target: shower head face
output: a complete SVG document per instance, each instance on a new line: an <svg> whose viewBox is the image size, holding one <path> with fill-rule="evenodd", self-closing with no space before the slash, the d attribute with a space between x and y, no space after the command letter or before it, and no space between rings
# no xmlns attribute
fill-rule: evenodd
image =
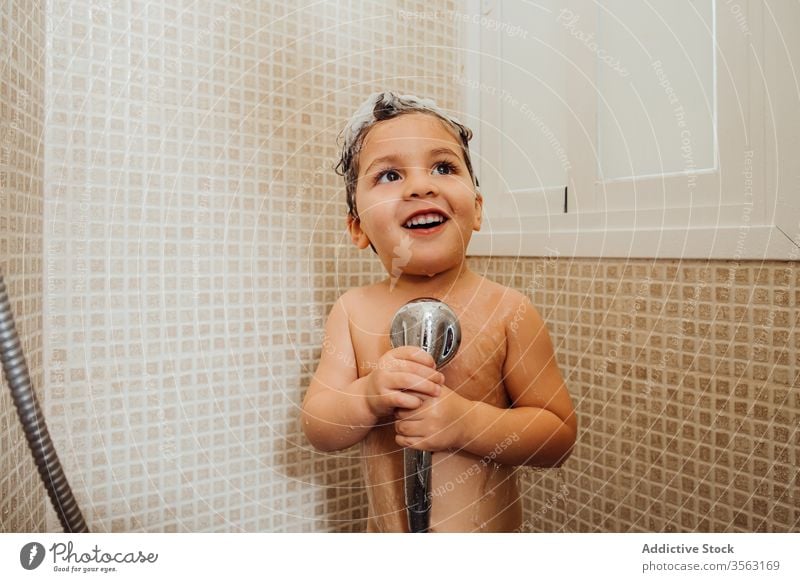
<svg viewBox="0 0 800 582"><path fill-rule="evenodd" d="M390 339L393 348L404 346L416 346L421 348L433 357L437 369L443 367L455 356L461 341L461 329L457 316L447 304L437 299L431 298L420 298L408 302L398 310L393 319L390 330Z"/></svg>

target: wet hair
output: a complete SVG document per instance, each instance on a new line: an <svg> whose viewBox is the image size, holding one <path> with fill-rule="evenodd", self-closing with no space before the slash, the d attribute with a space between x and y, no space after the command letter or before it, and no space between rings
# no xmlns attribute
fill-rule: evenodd
<svg viewBox="0 0 800 582"><path fill-rule="evenodd" d="M472 137L472 131L457 119L443 111L431 99L424 99L411 95L400 95L391 91L372 93L361 105L348 122L340 136L342 142L340 159L335 168L336 173L342 176L345 180L348 215L358 219L355 197L359 170L359 157L366 135L377 123L409 113L423 113L435 116L443 122L446 128L458 138L466 166L476 188L479 184L472 167L468 143Z"/></svg>

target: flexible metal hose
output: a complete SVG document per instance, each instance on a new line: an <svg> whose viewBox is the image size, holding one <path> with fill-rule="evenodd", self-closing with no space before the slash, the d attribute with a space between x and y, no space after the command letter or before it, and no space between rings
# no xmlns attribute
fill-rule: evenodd
<svg viewBox="0 0 800 582"><path fill-rule="evenodd" d="M47 428L46 423L31 383L28 369L16 330L2 273L0 273L0 357L7 382L30 448L40 475L44 483L51 501L65 532L70 533L88 533L89 531L64 473Z"/></svg>

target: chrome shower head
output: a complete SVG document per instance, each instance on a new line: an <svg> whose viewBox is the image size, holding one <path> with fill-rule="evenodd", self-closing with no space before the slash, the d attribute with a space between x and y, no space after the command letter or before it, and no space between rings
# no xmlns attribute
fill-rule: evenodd
<svg viewBox="0 0 800 582"><path fill-rule="evenodd" d="M393 319L390 330L390 337L393 348L409 345L420 347L433 357L436 367L440 368L446 364L455 356L461 342L461 330L457 316L447 304L434 298L425 297L409 301L397 311ZM409 530L413 533L423 533L429 531L431 504L431 478L432 452L405 448L404 453L404 490Z"/></svg>
<svg viewBox="0 0 800 582"><path fill-rule="evenodd" d="M441 368L454 357L459 347L461 339L461 330L457 316L447 304L437 299L425 297L413 300L407 303L398 310L393 319L390 330L391 343L394 348L409 345L420 347L433 357L437 368Z"/></svg>

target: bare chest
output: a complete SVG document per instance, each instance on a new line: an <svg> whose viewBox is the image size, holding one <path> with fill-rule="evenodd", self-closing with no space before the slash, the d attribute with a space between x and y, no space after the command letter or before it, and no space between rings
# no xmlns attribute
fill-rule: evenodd
<svg viewBox="0 0 800 582"><path fill-rule="evenodd" d="M506 393L502 381L502 371L506 353L505 324L489 305L473 301L468 306L452 300L447 302L458 317L462 336L459 349L455 357L440 370L445 376L445 385L469 400L481 400L503 408L508 405ZM350 328L359 376L364 376L377 367L378 359L391 348L389 331L392 319L396 311L404 302L388 304L382 308L365 306L363 310L350 314Z"/></svg>

